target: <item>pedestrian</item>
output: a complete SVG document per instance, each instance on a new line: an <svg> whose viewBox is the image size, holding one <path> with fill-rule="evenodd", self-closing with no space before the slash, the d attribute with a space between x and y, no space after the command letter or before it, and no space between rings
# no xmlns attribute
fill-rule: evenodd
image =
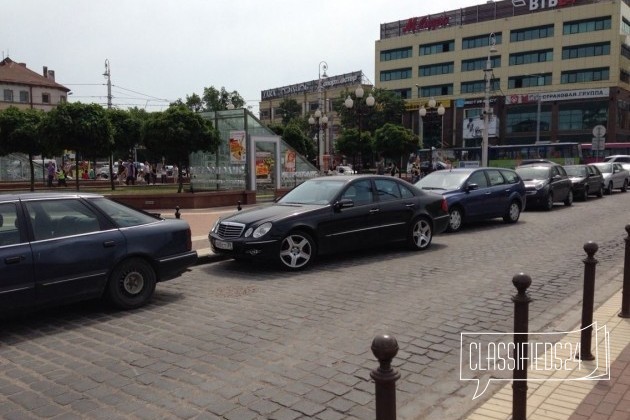
<svg viewBox="0 0 630 420"><path fill-rule="evenodd" d="M390 170L390 174L391 176L395 176L398 172L399 174L399 169L398 169L396 164L392 162Z"/></svg>
<svg viewBox="0 0 630 420"><path fill-rule="evenodd" d="M144 179L146 184L149 185L151 184L151 166L148 161L145 161L145 164L143 172Z"/></svg>
<svg viewBox="0 0 630 420"><path fill-rule="evenodd" d="M135 185L136 172L136 168L134 162L130 158L127 163L126 170L126 179L125 181L126 185Z"/></svg>
<svg viewBox="0 0 630 420"><path fill-rule="evenodd" d="M55 164L51 161L49 161L47 167L47 186L50 187L54 187L53 182L55 177L56 171Z"/></svg>
<svg viewBox="0 0 630 420"><path fill-rule="evenodd" d="M167 176L166 165L162 164L160 169L161 183L164 184L167 182Z"/></svg>
<svg viewBox="0 0 630 420"><path fill-rule="evenodd" d="M176 164L174 164L172 169L172 173L173 177L175 183L179 183L179 170Z"/></svg>
<svg viewBox="0 0 630 420"><path fill-rule="evenodd" d="M65 170L62 168L60 168L60 169L57 173L58 187L65 186L67 187Z"/></svg>

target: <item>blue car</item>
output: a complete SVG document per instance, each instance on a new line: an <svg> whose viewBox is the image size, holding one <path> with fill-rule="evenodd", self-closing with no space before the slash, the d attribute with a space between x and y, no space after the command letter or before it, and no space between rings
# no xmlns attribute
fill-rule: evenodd
<svg viewBox="0 0 630 420"><path fill-rule="evenodd" d="M415 183L415 187L440 193L446 198L450 217L447 231L454 232L459 231L465 223L502 217L506 223L513 223L517 222L526 204L526 197L525 186L522 180L514 170L502 168L459 168L447 170L441 170L430 173Z"/></svg>

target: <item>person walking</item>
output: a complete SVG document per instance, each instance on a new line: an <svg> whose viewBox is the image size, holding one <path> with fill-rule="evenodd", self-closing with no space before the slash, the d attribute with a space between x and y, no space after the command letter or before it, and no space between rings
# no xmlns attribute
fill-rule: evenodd
<svg viewBox="0 0 630 420"><path fill-rule="evenodd" d="M136 172L136 168L134 163L131 158L130 160L129 158L126 168L126 179L125 181L126 185L135 185Z"/></svg>
<svg viewBox="0 0 630 420"><path fill-rule="evenodd" d="M54 187L53 182L55 177L56 171L55 164L51 161L49 161L47 165L47 186L50 187Z"/></svg>
<svg viewBox="0 0 630 420"><path fill-rule="evenodd" d="M63 168L59 168L61 169L57 172L58 187L65 186L67 187L65 170Z"/></svg>

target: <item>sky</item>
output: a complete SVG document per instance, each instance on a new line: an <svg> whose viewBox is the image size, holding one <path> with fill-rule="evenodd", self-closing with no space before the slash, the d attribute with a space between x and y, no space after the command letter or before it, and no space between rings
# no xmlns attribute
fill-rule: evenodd
<svg viewBox="0 0 630 420"><path fill-rule="evenodd" d="M246 105L257 115L261 91L317 79L322 60L328 65L328 77L361 70L371 83L375 83L375 43L380 37L380 24L486 3L485 0L325 0L314 1L292 0L58 0L3 0L0 10L5 18L0 26L0 49L3 58L8 57L41 74L44 66L55 71L56 81L72 90L69 101L107 105L107 81L104 76L105 60L109 62L114 107L125 109L135 106L150 111L165 110L169 103L195 93L201 96L205 87L225 88L229 91L236 90L246 101Z"/></svg>

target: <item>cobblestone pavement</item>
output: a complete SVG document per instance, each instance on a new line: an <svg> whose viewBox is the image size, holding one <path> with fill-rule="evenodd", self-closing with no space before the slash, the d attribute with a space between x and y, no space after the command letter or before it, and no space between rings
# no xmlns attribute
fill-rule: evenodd
<svg viewBox="0 0 630 420"><path fill-rule="evenodd" d="M369 372L378 365L369 347L376 334L389 333L397 339L400 349L393 363L402 375L397 384L398 419L460 419L482 401L472 399L474 385L459 380L460 333L470 331L507 332L513 329L512 277L520 271L531 275L530 331L560 331L579 322L582 293L584 243L594 240L599 246L595 305L619 291L630 194L616 193L612 196L576 203L571 207L557 206L550 212L526 211L516 225L506 225L500 220L477 224L458 233L436 236L431 250L417 253L390 247L321 259L312 269L295 274L270 267L225 261L197 266L181 278L158 285L153 303L137 311L119 312L95 303L85 303L2 321L0 333L0 417L7 419L48 418L78 418L319 419L374 419L374 387Z"/></svg>

